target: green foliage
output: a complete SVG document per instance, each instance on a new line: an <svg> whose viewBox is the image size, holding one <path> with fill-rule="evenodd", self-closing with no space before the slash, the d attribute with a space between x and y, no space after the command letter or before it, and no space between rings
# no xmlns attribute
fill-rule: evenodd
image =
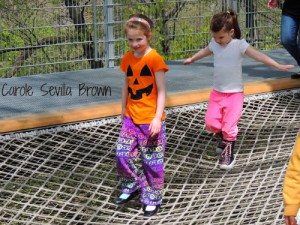
<svg viewBox="0 0 300 225"><path fill-rule="evenodd" d="M11 32L8 31L10 30L4 29L0 34L0 48L4 49L5 48L10 48L12 46L16 47L19 46L23 46L24 44L23 40L22 39L18 34Z"/></svg>

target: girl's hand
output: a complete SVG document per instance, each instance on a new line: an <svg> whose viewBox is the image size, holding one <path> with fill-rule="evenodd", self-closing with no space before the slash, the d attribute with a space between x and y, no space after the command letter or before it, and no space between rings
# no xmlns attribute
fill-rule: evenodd
<svg viewBox="0 0 300 225"><path fill-rule="evenodd" d="M156 118L156 116L151 122L149 128L150 132L150 136L154 136L160 132L162 123L160 118Z"/></svg>
<svg viewBox="0 0 300 225"><path fill-rule="evenodd" d="M182 63L185 65L192 64L193 62L192 58L191 57L187 59Z"/></svg>
<svg viewBox="0 0 300 225"><path fill-rule="evenodd" d="M288 65L282 64L278 64L276 67L277 69L281 71L285 71L285 72L290 70L291 69L295 67L294 65Z"/></svg>
<svg viewBox="0 0 300 225"><path fill-rule="evenodd" d="M297 222L295 217L293 216L285 216L285 225L297 225Z"/></svg>
<svg viewBox="0 0 300 225"><path fill-rule="evenodd" d="M278 4L278 0L269 0L267 6L269 7L267 8L273 9L277 7L278 7L279 3Z"/></svg>

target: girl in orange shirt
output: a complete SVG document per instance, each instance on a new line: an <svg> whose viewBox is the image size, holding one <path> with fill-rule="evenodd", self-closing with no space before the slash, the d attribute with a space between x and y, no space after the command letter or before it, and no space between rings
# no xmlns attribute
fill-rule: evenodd
<svg viewBox="0 0 300 225"><path fill-rule="evenodd" d="M164 112L166 91L165 84L165 74L168 70L168 67L161 56L153 49L149 45L153 23L147 16L141 14L137 14L130 17L125 26L125 32L129 47L132 49L124 55L119 68L125 73L125 80L122 95L122 113L123 123L118 140L116 152L117 169L117 173L121 183L121 192L115 201L116 205L125 203L139 195L140 200L143 205L144 216L151 216L157 213L162 201L162 191L164 184L164 152L166 144L166 130L164 120L165 116ZM141 162L141 170L135 164L138 154L140 154Z"/></svg>

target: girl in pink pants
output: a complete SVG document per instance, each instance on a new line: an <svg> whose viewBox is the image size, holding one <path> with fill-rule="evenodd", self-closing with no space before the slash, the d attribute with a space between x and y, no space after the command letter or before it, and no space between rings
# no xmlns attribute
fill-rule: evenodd
<svg viewBox="0 0 300 225"><path fill-rule="evenodd" d="M209 45L184 61L184 64L190 64L197 60L214 54L214 79L213 90L210 96L207 112L205 117L206 129L216 134L222 138L217 148L220 153L219 164L221 169L231 169L235 163L234 150L234 145L237 138L238 130L238 123L242 113L244 96L243 91L242 68L242 63L243 55L246 55L254 59L279 70L286 71L295 66L291 65L284 65L278 63L266 55L254 49L243 39L241 39L241 32L238 24L236 12L228 11L215 14L211 21L210 28L213 37L210 42Z"/></svg>
<svg viewBox="0 0 300 225"><path fill-rule="evenodd" d="M226 93L220 92L213 90L210 95L207 111L205 117L205 121L206 129L216 134L221 137L221 141L217 147L217 153L221 153L224 157L220 157L220 169L231 169L235 162L233 151L235 140L236 142L238 131L238 123L242 113L244 96L243 92L230 93Z"/></svg>

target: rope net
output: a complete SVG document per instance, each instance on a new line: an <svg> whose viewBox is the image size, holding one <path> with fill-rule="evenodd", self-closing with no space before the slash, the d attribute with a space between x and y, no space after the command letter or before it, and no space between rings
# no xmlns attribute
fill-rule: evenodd
<svg viewBox="0 0 300 225"><path fill-rule="evenodd" d="M220 170L217 164L217 156L215 152L216 141L213 135L204 131L204 118L206 103L167 109L167 129L168 141L165 160L166 178L162 208L154 218L144 218L141 207L138 200L129 202L126 206L116 206L113 202L118 193L118 182L116 178L114 151L121 123L120 117L108 118L95 121L26 132L5 134L0 137L1 150L0 159L0 224L56 224L211 224L215 225L222 224L283 224L282 185L287 164L297 133L300 129L300 99L296 97L300 90L292 90L246 97L244 105L244 112L240 122L240 131L235 149L237 158L235 167L229 171Z"/></svg>

